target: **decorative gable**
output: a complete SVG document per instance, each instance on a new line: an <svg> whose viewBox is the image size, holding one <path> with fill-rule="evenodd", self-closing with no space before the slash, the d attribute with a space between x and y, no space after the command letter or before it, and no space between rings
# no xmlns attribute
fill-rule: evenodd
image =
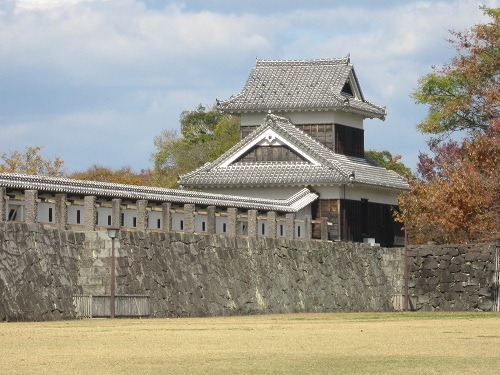
<svg viewBox="0 0 500 375"><path fill-rule="evenodd" d="M408 183L396 173L388 170L366 159L338 154L315 140L292 124L288 119L269 114L262 125L216 160L180 177L178 182L181 186L201 188L257 186L305 186L349 184L354 177L357 184L377 186L400 190L408 189ZM297 155L300 160L294 161L274 161L258 160L242 162L244 158L251 154L255 150L267 148L286 149Z"/></svg>
<svg viewBox="0 0 500 375"><path fill-rule="evenodd" d="M319 161L302 150L281 134L277 130L272 128L271 123L267 123L243 140L245 144L237 151L231 155L225 160L220 163L220 167L227 167L234 163L245 162L294 161L306 162L313 165L320 165ZM284 159L287 155L291 158L290 160Z"/></svg>
<svg viewBox="0 0 500 375"><path fill-rule="evenodd" d="M343 87L341 91L342 94L344 94L348 95L352 97L354 97L354 90L353 90L349 81L346 81L346 82Z"/></svg>
<svg viewBox="0 0 500 375"><path fill-rule="evenodd" d="M253 148L245 154L240 158L235 161L235 163L268 162L285 162L295 161L307 162L304 158L292 149L286 146L281 145L267 146L260 146L260 145Z"/></svg>

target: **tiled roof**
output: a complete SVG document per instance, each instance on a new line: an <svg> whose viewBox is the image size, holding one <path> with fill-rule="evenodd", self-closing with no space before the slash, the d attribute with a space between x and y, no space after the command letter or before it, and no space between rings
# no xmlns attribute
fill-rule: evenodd
<svg viewBox="0 0 500 375"><path fill-rule="evenodd" d="M218 101L217 105L219 110L230 112L257 111L314 110L340 109L361 114L367 117L385 118L386 109L375 105L364 99L353 66L347 58L310 60L257 60L241 93L237 94L226 100ZM342 88L350 76L354 78L352 84L358 88L360 97L356 98L342 92Z"/></svg>
<svg viewBox="0 0 500 375"><path fill-rule="evenodd" d="M239 186L295 186L333 184L342 184L349 183L349 176L354 170L356 183L404 190L409 188L407 182L395 172L386 169L370 160L337 154L312 138L292 124L288 119L270 114L266 116L265 123L230 149L216 160L180 177L178 183L184 186L201 188ZM233 159L269 128L286 140L293 147L303 152L319 162L319 166L306 162L271 162L233 163L226 166L228 160Z"/></svg>
<svg viewBox="0 0 500 375"><path fill-rule="evenodd" d="M0 187L27 190L32 189L44 192L74 194L79 195L94 195L100 197L130 199L136 200L141 199L158 202L187 203L228 207L234 207L247 209L272 210L282 212L297 212L318 198L318 196L307 189L302 189L288 199L270 199L246 197L190 191L177 189L169 189L141 186L78 180L63 178L20 174L0 173Z"/></svg>

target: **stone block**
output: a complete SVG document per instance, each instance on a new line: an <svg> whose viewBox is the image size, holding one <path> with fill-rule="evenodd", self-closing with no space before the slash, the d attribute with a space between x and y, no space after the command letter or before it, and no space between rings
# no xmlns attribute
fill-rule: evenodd
<svg viewBox="0 0 500 375"><path fill-rule="evenodd" d="M484 269L486 265L484 262L478 260L472 263L471 264L471 269L474 270L484 270Z"/></svg>
<svg viewBox="0 0 500 375"><path fill-rule="evenodd" d="M470 273L472 270L472 266L470 262L465 262L460 265L461 267L460 272L465 273Z"/></svg>
<svg viewBox="0 0 500 375"><path fill-rule="evenodd" d="M267 216L267 237L272 238L276 238L277 232L277 216L276 212L272 211L268 211Z"/></svg>
<svg viewBox="0 0 500 375"><path fill-rule="evenodd" d="M97 223L97 216L96 197L94 196L85 196L84 199L84 226L85 230L89 230L94 231Z"/></svg>
<svg viewBox="0 0 500 375"><path fill-rule="evenodd" d="M442 269L447 269L450 265L451 264L449 260L440 259L439 264L439 268Z"/></svg>
<svg viewBox="0 0 500 375"><path fill-rule="evenodd" d="M206 230L207 234L215 234L216 232L216 207L214 206L208 206L207 209L207 217Z"/></svg>
<svg viewBox="0 0 500 375"><path fill-rule="evenodd" d="M494 261L494 257L493 252L482 252L480 256L479 260L483 262L489 263Z"/></svg>
<svg viewBox="0 0 500 375"><path fill-rule="evenodd" d="M143 200L141 199L136 201L136 205L137 229L139 231L145 231L148 227L148 212L147 210L148 202L147 200Z"/></svg>
<svg viewBox="0 0 500 375"><path fill-rule="evenodd" d="M435 258L433 257L429 257L423 262L422 267L422 269L425 270L433 270L439 268L439 264Z"/></svg>
<svg viewBox="0 0 500 375"><path fill-rule="evenodd" d="M25 198L25 222L29 224L38 223L38 205L37 201L38 197L38 190L25 190L24 194Z"/></svg>
<svg viewBox="0 0 500 375"><path fill-rule="evenodd" d="M435 270L427 269L423 269L421 272L421 276L425 278L433 277L436 276L436 272Z"/></svg>
<svg viewBox="0 0 500 375"><path fill-rule="evenodd" d="M464 287L466 293L471 296L473 295L477 295L479 288L477 285L470 285L467 283Z"/></svg>
<svg viewBox="0 0 500 375"><path fill-rule="evenodd" d="M476 261L481 259L481 255L482 255L480 252L476 251L469 250L469 251L465 253L465 261L469 261L471 262Z"/></svg>
<svg viewBox="0 0 500 375"><path fill-rule="evenodd" d="M304 237L306 240L310 240L312 237L312 220L310 215L305 215L304 218Z"/></svg>
<svg viewBox="0 0 500 375"><path fill-rule="evenodd" d="M435 248L432 246L426 245L428 246L423 246L419 248L418 255L421 257L425 257L429 256L434 255Z"/></svg>
<svg viewBox="0 0 500 375"><path fill-rule="evenodd" d="M448 253L450 255L453 257L455 257L459 255L460 253L458 249L456 248L449 248Z"/></svg>
<svg viewBox="0 0 500 375"><path fill-rule="evenodd" d="M443 271L439 273L439 277L442 283L449 283L455 281L454 274L451 273L446 271Z"/></svg>
<svg viewBox="0 0 500 375"><path fill-rule="evenodd" d="M195 229L195 205L193 204L184 204L184 232L189 234L190 233L194 233Z"/></svg>
<svg viewBox="0 0 500 375"><path fill-rule="evenodd" d="M162 227L164 232L166 233L170 233L172 229L172 220L171 207L171 203L167 202L165 202L161 204L162 210Z"/></svg>
<svg viewBox="0 0 500 375"><path fill-rule="evenodd" d="M228 219L227 233L229 236L234 237L237 235L237 227L238 209L233 207L231 207L227 209L227 221Z"/></svg>
<svg viewBox="0 0 500 375"><path fill-rule="evenodd" d="M465 291L465 290L464 286L460 283L455 283L452 287L452 291L456 293L460 293Z"/></svg>
<svg viewBox="0 0 500 375"><path fill-rule="evenodd" d="M434 276L435 277L430 277L426 279L427 283L427 285L432 285L434 286L439 284L440 283L440 279L438 277Z"/></svg>
<svg viewBox="0 0 500 375"><path fill-rule="evenodd" d="M456 273L454 274L453 275L454 281L459 282L463 282L467 281L469 277L466 274L462 273Z"/></svg>
<svg viewBox="0 0 500 375"><path fill-rule="evenodd" d="M492 299L484 297L480 297L478 301L478 308L483 311L492 311L493 309L493 303Z"/></svg>
<svg viewBox="0 0 500 375"><path fill-rule="evenodd" d="M6 202L5 198L6 194L6 188L4 187L0 187L0 222L2 222L6 221L7 217L6 216Z"/></svg>
<svg viewBox="0 0 500 375"><path fill-rule="evenodd" d="M459 246L457 249L459 253L459 254L463 254L465 255L471 252L473 248L473 247L469 245L462 245L464 246Z"/></svg>
<svg viewBox="0 0 500 375"><path fill-rule="evenodd" d="M112 199L112 226L121 228L122 227L121 216L121 208L122 200L118 198L114 198L116 199Z"/></svg>
<svg viewBox="0 0 500 375"><path fill-rule="evenodd" d="M247 215L248 225L248 236L251 237L257 237L258 230L257 226L258 222L257 218L258 212L257 210L249 210Z"/></svg>
<svg viewBox="0 0 500 375"><path fill-rule="evenodd" d="M460 265L456 264L452 264L448 267L448 271L451 273L453 273L460 272L461 270L461 269Z"/></svg>
<svg viewBox="0 0 500 375"><path fill-rule="evenodd" d="M285 234L288 239L294 239L295 237L295 214L293 213L287 213L286 215Z"/></svg>
<svg viewBox="0 0 500 375"><path fill-rule="evenodd" d="M487 287L482 287L478 289L477 293L479 296L483 296L490 297L492 296L492 292L491 288Z"/></svg>
<svg viewBox="0 0 500 375"><path fill-rule="evenodd" d="M56 194L55 196L56 200L55 205L55 218L56 228L62 231L66 230L68 218L67 199L67 194Z"/></svg>
<svg viewBox="0 0 500 375"><path fill-rule="evenodd" d="M450 292L452 288L450 282L441 282L439 285L439 290L442 292Z"/></svg>

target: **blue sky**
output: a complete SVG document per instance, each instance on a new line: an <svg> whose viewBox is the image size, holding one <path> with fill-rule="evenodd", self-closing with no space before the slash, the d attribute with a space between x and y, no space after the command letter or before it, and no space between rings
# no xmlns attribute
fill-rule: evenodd
<svg viewBox="0 0 500 375"><path fill-rule="evenodd" d="M448 62L454 51L446 41L449 29L462 30L485 21L479 5L499 6L500 0L386 1L266 1L196 0L192 1L126 0L0 0L0 153L23 149L28 145L42 145L44 157L61 156L68 171L83 170L95 163L115 168L130 166L136 170L152 166L153 137L165 129L178 129L180 112L195 109L199 103L209 107L218 99L225 99L241 90L256 59L306 59L350 56L366 98L378 105L387 106L388 116L385 121L369 120L365 122L365 147L404 155L402 161L414 169L419 151L425 151L428 137L417 132L414 127L425 115L427 108L415 105L409 95L415 88L419 77L431 71L431 66Z"/></svg>

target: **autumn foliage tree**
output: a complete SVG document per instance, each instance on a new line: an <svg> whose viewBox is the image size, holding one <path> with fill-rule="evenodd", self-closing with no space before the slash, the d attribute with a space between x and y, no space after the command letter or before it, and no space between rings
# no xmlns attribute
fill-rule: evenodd
<svg viewBox="0 0 500 375"><path fill-rule="evenodd" d="M421 79L417 90L413 95L417 103L430 105L428 116L417 126L421 131L434 135L430 142L431 155L420 153L417 175L410 180L411 190L400 198L401 220L406 223L406 230L412 243L422 243L430 240L441 243L499 240L500 236L500 67L500 9L484 8L484 12L493 20L489 23L477 25L467 32L451 32L455 39L451 41L458 53L448 64ZM463 131L465 135L461 142L446 140L449 135L457 131Z"/></svg>
<svg viewBox="0 0 500 375"><path fill-rule="evenodd" d="M82 180L86 180L133 185L139 185L148 186L152 185L152 175L150 169L143 169L138 173L128 166L117 169L113 169L108 167L97 165L93 165L85 170L72 173L69 177L75 179Z"/></svg>
<svg viewBox="0 0 500 375"><path fill-rule="evenodd" d="M42 146L26 146L25 151L23 152L17 151L3 152L0 156L0 172L17 173L35 175L41 175L57 177L63 176L65 173L63 166L64 163L58 156L53 159L45 158L40 153L43 148Z"/></svg>

